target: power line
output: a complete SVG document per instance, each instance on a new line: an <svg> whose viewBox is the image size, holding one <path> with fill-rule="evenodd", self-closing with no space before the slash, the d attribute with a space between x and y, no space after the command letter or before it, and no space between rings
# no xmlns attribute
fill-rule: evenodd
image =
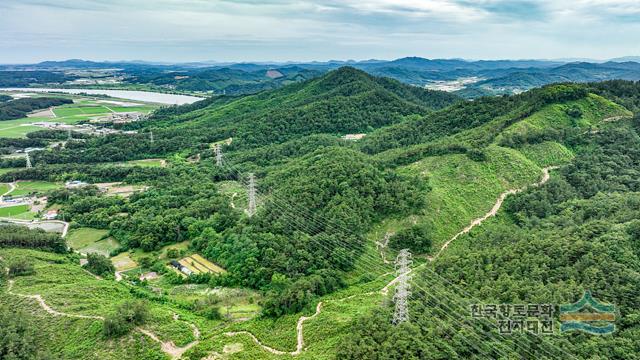
<svg viewBox="0 0 640 360"><path fill-rule="evenodd" d="M248 197L249 198L248 205L247 213L249 217L252 217L256 212L256 194L255 181L255 177L254 173L250 173L249 176Z"/></svg>

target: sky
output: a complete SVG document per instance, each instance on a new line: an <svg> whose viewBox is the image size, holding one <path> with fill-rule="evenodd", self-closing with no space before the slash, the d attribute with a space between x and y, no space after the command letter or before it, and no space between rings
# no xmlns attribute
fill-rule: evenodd
<svg viewBox="0 0 640 360"><path fill-rule="evenodd" d="M220 61L224 62L392 59L408 56L432 58L497 59L535 59L582 58L603 59L640 54L640 0L263 0L0 0L0 63L28 63L75 58L94 60L141 60L175 62L202 61Z"/></svg>

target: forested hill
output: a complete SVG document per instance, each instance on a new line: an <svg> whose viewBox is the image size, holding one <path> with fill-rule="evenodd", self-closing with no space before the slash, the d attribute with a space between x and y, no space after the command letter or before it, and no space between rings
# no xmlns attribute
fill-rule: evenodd
<svg viewBox="0 0 640 360"><path fill-rule="evenodd" d="M381 127L400 122L410 116L423 116L461 100L454 95L406 85L391 79L374 77L350 67L343 67L319 78L287 86L278 90L232 99L225 98L210 102L208 106L182 115L179 108L164 109L148 121L154 125L166 127L180 124L187 129L202 128L211 136L222 138L234 137L233 148L247 148L282 142L306 135L322 133L341 135L349 133L368 132Z"/></svg>

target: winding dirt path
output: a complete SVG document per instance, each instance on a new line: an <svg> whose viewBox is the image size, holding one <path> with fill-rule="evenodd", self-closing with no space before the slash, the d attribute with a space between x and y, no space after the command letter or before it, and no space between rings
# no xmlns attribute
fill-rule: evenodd
<svg viewBox="0 0 640 360"><path fill-rule="evenodd" d="M54 316L62 316L67 317L87 319L104 320L104 317L100 316L83 315L75 314L70 314L57 311L53 309L48 305L47 305L42 296L38 294L34 295L29 295L16 293L12 291L14 283L14 280L9 280L8 284L7 293L15 296L32 299L36 300L43 309L48 313Z"/></svg>
<svg viewBox="0 0 640 360"><path fill-rule="evenodd" d="M500 195L491 210L481 217L474 220L466 227L442 245L442 246L436 255L428 259L432 261L442 254L451 243L461 236L471 231L475 227L480 225L489 218L495 216L502 206L503 203L507 196L519 193L531 187L537 187L546 183L550 178L550 171L558 168L558 166L550 166L542 169L543 173L541 180L533 184L523 187L523 188L507 190Z"/></svg>
<svg viewBox="0 0 640 360"><path fill-rule="evenodd" d="M160 339L152 332L141 327L136 327L135 330L147 336L161 345L161 350L167 354L173 359L178 359L187 351L200 342L200 331L195 324L188 324L191 326L195 340L188 344L182 347L177 347L173 341L164 342ZM60 316L74 318L89 319L105 321L104 316L98 316L74 314L65 313L57 311L50 307L39 294L31 295L22 294L13 292L14 280L9 280L8 284L7 293L16 296L36 300L41 308L51 315L56 316Z"/></svg>
<svg viewBox="0 0 640 360"><path fill-rule="evenodd" d="M235 197L239 194L236 192L234 192L231 197L230 202L230 206L234 209L236 209L236 207L234 203L234 201Z"/></svg>
<svg viewBox="0 0 640 360"><path fill-rule="evenodd" d="M184 353L199 343L200 335L200 330L193 324L189 324L192 328L193 333L195 340L182 347L177 347L173 341L168 341L164 342L155 335L155 334L148 330L137 326L136 331L137 331L147 336L153 340L161 345L162 351L169 355L173 359L177 359L181 358Z"/></svg>
<svg viewBox="0 0 640 360"><path fill-rule="evenodd" d="M481 225L484 221L497 214L507 196L519 193L531 187L537 187L542 185L549 181L550 177L550 171L558 168L558 166L550 166L542 169L543 173L541 179L536 183L517 189L507 190L500 195L492 208L485 214L481 217L474 220L466 227L461 231L456 234L443 245L435 256L429 258L429 261L435 260L439 255L445 251L450 244L462 235L467 233L475 227ZM277 355L287 355L296 356L302 353L304 346L303 328L304 322L319 315L322 309L323 302L321 300L316 307L316 311L313 315L308 317L302 316L298 320L296 328L297 332L297 346L295 351L291 352L281 351L263 344L255 335L248 331L228 332L224 334L228 336L245 335L250 337L254 342L264 350ZM385 285L381 290L362 294L359 295L372 295L378 293L382 294L386 296L391 288L399 281L401 277L410 273L416 269L426 265L430 262L425 262L417 267L397 276ZM345 298L332 300L333 301L341 301L353 298L357 295L352 295Z"/></svg>
<svg viewBox="0 0 640 360"><path fill-rule="evenodd" d="M16 187L16 183L14 182L10 182L12 183L6 183L9 187L8 191L7 191L3 194L0 196L4 196L8 195L15 190Z"/></svg>
<svg viewBox="0 0 640 360"><path fill-rule="evenodd" d="M287 355L296 356L302 353L304 349L304 345L303 328L304 322L313 318L320 314L323 305L322 301L317 304L315 313L309 317L303 316L300 317L297 323L296 329L297 331L297 346L295 351L291 352L287 352L275 349L263 344L255 335L248 331L228 332L224 334L228 336L245 335L251 337L253 341L263 349L273 354L280 355Z"/></svg>

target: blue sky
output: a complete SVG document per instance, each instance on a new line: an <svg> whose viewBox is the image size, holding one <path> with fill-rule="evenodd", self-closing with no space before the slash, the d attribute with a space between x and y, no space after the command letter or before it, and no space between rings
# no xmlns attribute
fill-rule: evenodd
<svg viewBox="0 0 640 360"><path fill-rule="evenodd" d="M498 59L585 58L602 59L630 55L640 55L640 0L319 0L315 1L293 0L37 0L0 0L0 63L18 63L75 58L98 60L138 59L160 61L299 61L341 59L390 59L408 56L435 58Z"/></svg>

